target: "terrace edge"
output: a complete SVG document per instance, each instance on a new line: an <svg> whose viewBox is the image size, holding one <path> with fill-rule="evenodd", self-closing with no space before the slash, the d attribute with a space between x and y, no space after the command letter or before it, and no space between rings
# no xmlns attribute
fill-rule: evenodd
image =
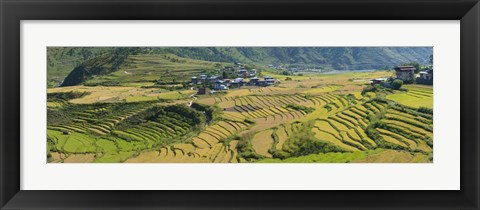
<svg viewBox="0 0 480 210"><path fill-rule="evenodd" d="M220 208L360 208L432 208L479 209L479 202L479 122L479 80L480 22L480 3L476 0L457 1L451 0L429 0L351 1L347 0L331 1L321 1L303 0L299 1L279 0L246 1L230 0L223 1L213 0L148 1L118 0L83 1L71 0L64 1L54 0L0 0L1 23L0 28L0 62L0 154L0 209L43 208L159 208L197 208L201 209ZM228 192L214 191L202 192L186 191L20 191L20 184L20 81L20 20L35 20L46 19L59 20L96 19L100 20L155 19L321 19L391 19L461 19L461 69L466 69L461 74L461 163L461 191L397 191L393 192L375 191L366 192L348 191L279 192L253 191ZM365 200L365 196L376 196L378 202L374 204ZM291 200L288 204L277 201L283 198ZM214 196L220 200L214 204L209 201ZM242 197L242 203L235 203L235 197ZM346 203L341 201L350 197L352 202ZM239 8L251 10L241 14ZM322 206L318 206L318 201L323 201ZM85 10L77 10L80 5ZM113 6L114 10L104 10ZM263 202L259 202L258 197L263 198ZM320 195L325 199L319 200Z"/></svg>

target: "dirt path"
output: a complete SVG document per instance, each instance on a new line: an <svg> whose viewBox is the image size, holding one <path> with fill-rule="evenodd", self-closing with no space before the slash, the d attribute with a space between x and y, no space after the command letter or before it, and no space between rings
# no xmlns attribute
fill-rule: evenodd
<svg viewBox="0 0 480 210"><path fill-rule="evenodd" d="M191 93L190 98L194 99L192 100L188 103L189 108L190 106L191 108L191 106L193 102L193 101L197 100L197 97L195 95L197 94L192 94ZM192 89L193 91L193 86Z"/></svg>

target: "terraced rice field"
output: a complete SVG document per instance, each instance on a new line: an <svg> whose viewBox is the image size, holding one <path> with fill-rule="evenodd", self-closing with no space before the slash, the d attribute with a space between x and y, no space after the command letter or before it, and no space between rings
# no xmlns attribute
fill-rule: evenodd
<svg viewBox="0 0 480 210"><path fill-rule="evenodd" d="M343 86L337 85L326 85L328 86L318 87L312 88L309 90L304 91L303 93L310 94L317 94L321 93L332 92L342 87Z"/></svg>
<svg viewBox="0 0 480 210"><path fill-rule="evenodd" d="M256 134L251 141L252 142L252 146L256 153L266 157L271 157L271 155L268 151L272 146L274 142L273 138L272 136L273 132L270 128L269 130L262 131Z"/></svg>
<svg viewBox="0 0 480 210"><path fill-rule="evenodd" d="M395 101L401 104L415 108L423 107L432 108L433 106L433 90L431 87L417 86L411 85L413 86L406 86L407 91L403 92L400 92L393 94L387 96L388 99Z"/></svg>
<svg viewBox="0 0 480 210"><path fill-rule="evenodd" d="M291 130L291 124L290 126L286 125L282 125L284 126L281 126L277 129L275 130L275 134L277 138L278 141L275 147L277 151L278 150L282 150L284 144L288 138L288 132L287 134L289 127Z"/></svg>
<svg viewBox="0 0 480 210"><path fill-rule="evenodd" d="M97 87L97 91L110 92L121 92L121 98L126 100L113 102L99 96L100 92L94 93L85 98L61 101L49 102L48 133L48 163L112 162L137 163L234 163L275 162L433 162L433 114L422 112L417 107L432 107L433 93L431 88L418 85L405 85L406 91L396 91L382 96L372 92L361 94L359 88L368 80L366 74L354 74L359 81L351 81L349 77L297 77L292 81L284 81L278 86L233 89L219 94L183 98L194 90L186 90L155 93L135 85L120 88L106 87ZM133 68L137 74L147 73L149 66ZM148 98L163 96L169 102ZM66 91L59 89L54 89L49 92ZM81 87L88 91L93 87ZM375 72L379 76L386 74ZM198 107L190 106L193 102Z"/></svg>

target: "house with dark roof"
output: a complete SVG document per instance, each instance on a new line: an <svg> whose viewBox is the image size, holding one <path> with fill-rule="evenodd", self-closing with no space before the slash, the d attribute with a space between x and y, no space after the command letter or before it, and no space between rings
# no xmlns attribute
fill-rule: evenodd
<svg viewBox="0 0 480 210"><path fill-rule="evenodd" d="M370 80L371 83L369 83L373 86L377 84L381 84L387 81L389 79L387 78L378 78Z"/></svg>
<svg viewBox="0 0 480 210"><path fill-rule="evenodd" d="M201 81L202 80L206 80L208 76L208 75L203 74L201 75L200 76Z"/></svg>
<svg viewBox="0 0 480 210"><path fill-rule="evenodd" d="M237 78L232 82L231 83L231 87L238 88L244 85L244 83L245 83L243 78Z"/></svg>
<svg viewBox="0 0 480 210"><path fill-rule="evenodd" d="M210 89L205 87L201 87L200 89L199 87L197 94L200 95L205 95L209 93Z"/></svg>
<svg viewBox="0 0 480 210"><path fill-rule="evenodd" d="M396 74L396 78L404 81L407 82L411 81L415 79L415 72L417 69L413 66L398 66L395 68Z"/></svg>
<svg viewBox="0 0 480 210"><path fill-rule="evenodd" d="M419 77L424 80L432 80L433 78L433 70L425 70L427 71L423 71L419 72Z"/></svg>
<svg viewBox="0 0 480 210"><path fill-rule="evenodd" d="M191 83L193 84L197 84L198 82L198 78L194 76L195 77L191 77Z"/></svg>
<svg viewBox="0 0 480 210"><path fill-rule="evenodd" d="M248 71L245 69L240 69L238 73L238 76L241 77L246 77L248 75Z"/></svg>
<svg viewBox="0 0 480 210"><path fill-rule="evenodd" d="M260 79L256 77L252 77L252 79L251 77L248 84L253 86L257 85L257 84L259 80Z"/></svg>
<svg viewBox="0 0 480 210"><path fill-rule="evenodd" d="M208 81L213 83L214 82L215 82L220 79L220 76L218 75L212 75L214 76L210 76L208 79Z"/></svg>
<svg viewBox="0 0 480 210"><path fill-rule="evenodd" d="M419 72L419 76L416 78L416 82L420 84L432 85L433 83L433 70L431 69L429 70Z"/></svg>
<svg viewBox="0 0 480 210"><path fill-rule="evenodd" d="M213 89L216 90L224 90L229 89L224 85L224 81L220 80L217 80L213 85Z"/></svg>
<svg viewBox="0 0 480 210"><path fill-rule="evenodd" d="M231 80L229 79L223 79L224 85L227 87L229 87L231 83Z"/></svg>
<svg viewBox="0 0 480 210"><path fill-rule="evenodd" d="M275 81L275 79L273 77L269 76L265 76L264 79L265 83L267 86L274 85Z"/></svg>

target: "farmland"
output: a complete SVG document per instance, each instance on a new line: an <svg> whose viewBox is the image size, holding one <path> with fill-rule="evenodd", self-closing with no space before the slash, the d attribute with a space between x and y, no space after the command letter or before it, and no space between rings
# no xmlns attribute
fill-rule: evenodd
<svg viewBox="0 0 480 210"><path fill-rule="evenodd" d="M397 102L404 105L414 107L416 108L420 107L424 107L433 108L433 92L432 88L427 86L409 85L408 88L409 91L405 92L400 91L394 94L387 96L387 98Z"/></svg>
<svg viewBox="0 0 480 210"><path fill-rule="evenodd" d="M428 85L404 84L401 89L364 92L372 78L393 77L396 72L389 70L363 71L348 71L329 74L285 75L265 67L261 75L277 78L274 86L244 86L210 94L197 94L199 87L187 85L190 77L211 72L227 63L183 58L172 54L156 55L140 55L129 56L129 64L109 73L94 75L81 84L48 88L47 159L49 163L263 163L417 163L433 162L433 87Z"/></svg>

